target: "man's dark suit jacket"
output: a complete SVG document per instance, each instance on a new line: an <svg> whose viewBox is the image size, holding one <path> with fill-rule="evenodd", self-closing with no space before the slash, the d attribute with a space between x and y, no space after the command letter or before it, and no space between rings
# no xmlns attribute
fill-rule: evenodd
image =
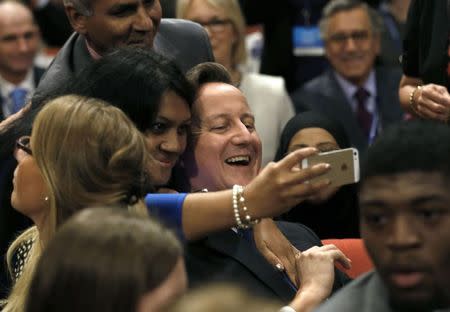
<svg viewBox="0 0 450 312"><path fill-rule="evenodd" d="M340 122L345 129L352 145L363 155L368 146L368 141L360 127L350 105L333 72L329 70L306 84L299 90L291 94L295 107L297 113L310 110L315 111ZM400 106L398 95L398 87L401 75L400 70L387 68L376 68L376 75L377 95L376 104L382 129L403 119L403 112Z"/></svg>
<svg viewBox="0 0 450 312"><path fill-rule="evenodd" d="M162 19L160 24L159 29L154 41L154 49L159 53L174 60L184 73L194 66L200 63L210 61L215 61L213 55L207 34L201 26L195 23L183 20L175 19ZM36 92L38 95L48 94L62 86L83 69L94 61L88 52L84 36L74 33L68 40L50 65L47 71L42 79Z"/></svg>
<svg viewBox="0 0 450 312"><path fill-rule="evenodd" d="M189 286L193 288L212 282L228 282L235 283L247 290L254 295L277 300L287 303L292 300L295 295L295 291L285 280L283 275L264 259L252 243L231 230L227 230L210 235L206 238L195 242L188 243L185 249L185 258L188 275ZM296 248L302 251L322 243L312 230L300 224L284 222L276 222L281 231ZM334 289L341 287L350 280L342 273L337 271Z"/></svg>

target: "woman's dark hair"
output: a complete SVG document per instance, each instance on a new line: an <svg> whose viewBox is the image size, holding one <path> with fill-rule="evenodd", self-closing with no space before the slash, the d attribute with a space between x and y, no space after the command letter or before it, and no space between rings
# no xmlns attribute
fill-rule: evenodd
<svg viewBox="0 0 450 312"><path fill-rule="evenodd" d="M140 131L144 132L149 129L157 115L162 96L170 90L185 100L190 108L193 101L194 93L192 88L186 79L183 73L174 62L158 54L152 50L126 47L117 50L107 55L75 76L72 86L68 86L65 94L73 94L102 99L119 108L129 117Z"/></svg>
<svg viewBox="0 0 450 312"><path fill-rule="evenodd" d="M139 216L120 208L88 208L77 214L60 228L54 237L46 247L37 265L28 296L25 311L30 312L82 311L86 312L109 311L136 311L137 305L142 296L158 287L174 269L182 254L182 249L174 234L154 220Z"/></svg>

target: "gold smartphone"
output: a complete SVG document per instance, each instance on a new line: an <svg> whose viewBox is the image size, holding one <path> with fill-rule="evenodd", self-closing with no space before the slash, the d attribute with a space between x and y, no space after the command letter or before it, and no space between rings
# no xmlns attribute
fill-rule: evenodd
<svg viewBox="0 0 450 312"><path fill-rule="evenodd" d="M309 157L302 160L301 168L307 168L320 163L328 163L331 167L329 171L322 175L309 180L310 182L314 182L322 180L326 178L331 181L331 186L336 187L359 182L360 175L359 164L359 155L357 149L353 148L347 148L318 154Z"/></svg>

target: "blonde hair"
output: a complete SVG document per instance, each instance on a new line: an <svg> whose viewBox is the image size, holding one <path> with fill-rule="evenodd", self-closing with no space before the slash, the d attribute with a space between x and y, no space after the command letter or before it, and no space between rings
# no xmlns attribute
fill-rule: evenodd
<svg viewBox="0 0 450 312"><path fill-rule="evenodd" d="M247 59L247 54L245 45L246 25L245 19L239 4L237 0L201 0L216 8L224 11L226 15L230 20L237 35L237 40L235 45L232 50L232 65L234 68L245 63ZM181 18L185 19L187 15L187 12L192 1L193 0L177 0L177 4L176 11L177 18Z"/></svg>
<svg viewBox="0 0 450 312"><path fill-rule="evenodd" d="M57 228L74 213L90 205L115 205L122 204L132 210L144 214L148 214L142 199L148 189L148 181L146 177L147 151L144 138L122 111L100 100L71 95L52 100L41 110L34 121L31 142L34 158L48 190L48 213L39 230L34 226L24 232L8 247L7 262L10 274L12 274L12 258L17 249L31 238L34 242L21 275L16 281L9 297L3 304L7 303L3 311L23 311L25 299L34 270L44 244L53 237Z"/></svg>

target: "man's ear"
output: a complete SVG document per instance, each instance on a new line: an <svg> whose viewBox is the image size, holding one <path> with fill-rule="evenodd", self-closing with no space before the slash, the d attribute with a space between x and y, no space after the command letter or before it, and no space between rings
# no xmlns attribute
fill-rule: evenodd
<svg viewBox="0 0 450 312"><path fill-rule="evenodd" d="M65 5L65 11L70 23L72 27L77 33L85 35L87 33L87 29L86 25L88 17L88 16L83 15L76 10L73 6L73 5L68 4L70 5Z"/></svg>

